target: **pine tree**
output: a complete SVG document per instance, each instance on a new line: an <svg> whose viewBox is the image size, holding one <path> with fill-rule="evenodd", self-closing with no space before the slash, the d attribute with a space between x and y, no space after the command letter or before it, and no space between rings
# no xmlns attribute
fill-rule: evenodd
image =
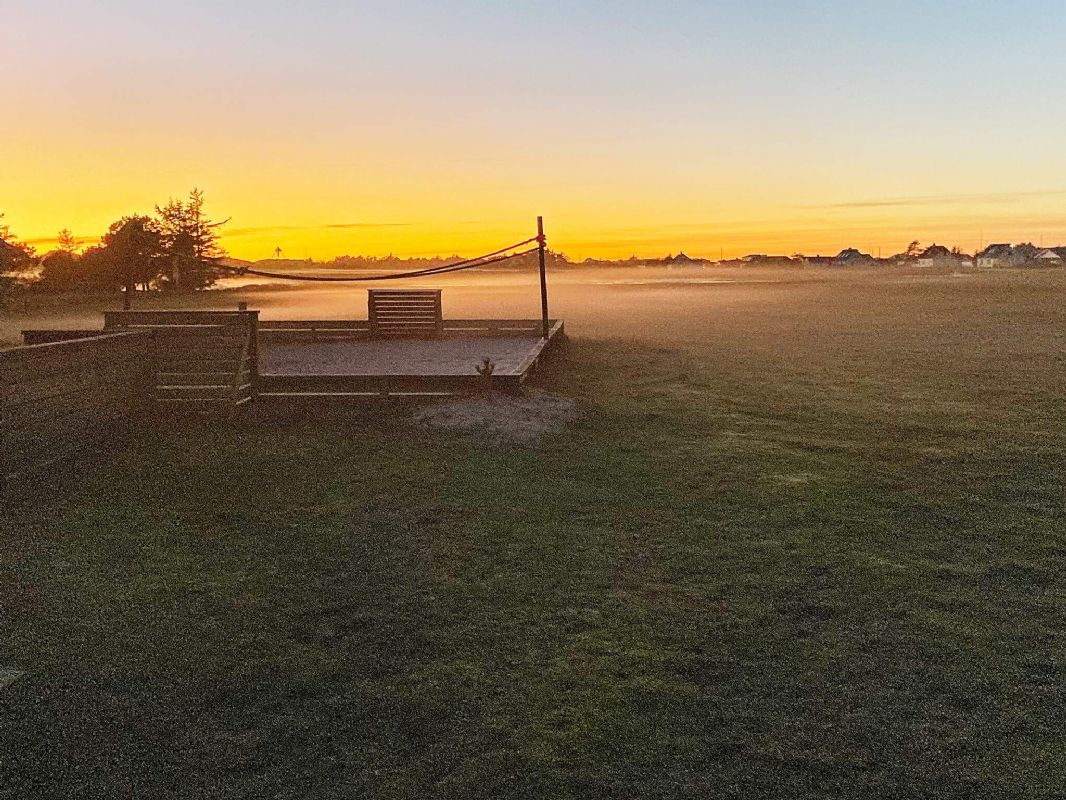
<svg viewBox="0 0 1066 800"><path fill-rule="evenodd" d="M204 213L205 196L202 190L194 188L190 193L187 201L170 199L164 207L156 206L164 249L169 257L169 264L164 285L177 289L200 289L210 287L221 274L212 264L226 254L219 241L218 230L230 220L212 221Z"/></svg>
<svg viewBox="0 0 1066 800"><path fill-rule="evenodd" d="M69 229L63 228L58 232L57 239L57 248L61 251L74 255L76 254L79 248L79 244L74 236Z"/></svg>

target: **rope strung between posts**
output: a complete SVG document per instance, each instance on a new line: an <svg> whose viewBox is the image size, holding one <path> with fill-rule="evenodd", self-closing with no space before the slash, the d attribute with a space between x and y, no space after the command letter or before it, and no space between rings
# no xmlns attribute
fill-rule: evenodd
<svg viewBox="0 0 1066 800"><path fill-rule="evenodd" d="M380 281L421 277L476 268L517 258L538 251L541 237L537 236L474 258L445 265L400 273L394 273L365 276L317 276L265 271L247 267L232 266L214 263L215 268L239 274L298 281L327 282L359 282ZM512 253L507 252L534 242L538 243L536 247Z"/></svg>

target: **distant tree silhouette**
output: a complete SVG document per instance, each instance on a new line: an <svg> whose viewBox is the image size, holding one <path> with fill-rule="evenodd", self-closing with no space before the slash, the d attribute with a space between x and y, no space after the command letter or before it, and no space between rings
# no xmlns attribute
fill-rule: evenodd
<svg viewBox="0 0 1066 800"><path fill-rule="evenodd" d="M15 285L16 275L32 266L35 260L35 251L30 245L19 242L15 236L10 232L8 225L3 222L3 213L0 213L0 292L6 293Z"/></svg>
<svg viewBox="0 0 1066 800"><path fill-rule="evenodd" d="M1040 251L1038 247L1031 242L1026 242L1014 246L1014 252L1017 257L1024 261L1030 261L1036 258Z"/></svg>
<svg viewBox="0 0 1066 800"><path fill-rule="evenodd" d="M79 245L76 239L69 229L63 228L58 232L57 239L57 244L58 250L72 255L78 253Z"/></svg>
<svg viewBox="0 0 1066 800"><path fill-rule="evenodd" d="M147 216L135 215L121 218L110 226L98 245L88 248L79 256L62 249L49 253L42 261L41 283L43 288L54 290L112 291L124 288L130 291L138 285L145 290L158 283L164 264L161 233L157 221Z"/></svg>
<svg viewBox="0 0 1066 800"><path fill-rule="evenodd" d="M136 215L122 218L112 225L101 241L110 261L111 288L121 286L130 292L139 284L144 290L158 282L163 272L165 251L162 231L159 223L151 217Z"/></svg>
<svg viewBox="0 0 1066 800"><path fill-rule="evenodd" d="M78 244L74 236L67 228L59 230L57 237L57 248L43 256L40 260L41 270L39 281L43 289L65 291L80 288L81 278L77 254Z"/></svg>
<svg viewBox="0 0 1066 800"><path fill-rule="evenodd" d="M43 256L40 261L41 269L39 280L41 287L48 290L67 291L82 288L82 284L79 259L74 253L64 249L57 249Z"/></svg>
<svg viewBox="0 0 1066 800"><path fill-rule="evenodd" d="M187 201L170 199L164 207L156 206L163 246L169 262L161 285L166 288L181 289L200 289L210 287L221 274L211 262L226 255L219 242L218 229L230 220L214 221L208 219L204 213L205 196L202 190L194 188L190 193Z"/></svg>

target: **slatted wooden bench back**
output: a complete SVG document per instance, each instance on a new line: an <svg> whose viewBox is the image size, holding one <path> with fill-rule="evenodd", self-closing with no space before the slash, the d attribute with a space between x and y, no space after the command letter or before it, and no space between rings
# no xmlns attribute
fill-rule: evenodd
<svg viewBox="0 0 1066 800"><path fill-rule="evenodd" d="M443 334L441 289L413 290L370 289L368 301L368 311L370 335L376 338L399 337L436 337Z"/></svg>

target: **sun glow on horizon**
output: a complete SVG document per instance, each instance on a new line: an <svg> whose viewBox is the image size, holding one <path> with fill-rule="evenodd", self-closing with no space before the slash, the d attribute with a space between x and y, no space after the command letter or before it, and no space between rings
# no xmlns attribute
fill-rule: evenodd
<svg viewBox="0 0 1066 800"><path fill-rule="evenodd" d="M91 244L120 216L146 212L197 185L206 191L210 216L229 219L221 243L237 259L271 258L279 246L286 257L324 260L343 255L472 255L529 235L537 214L545 215L550 246L574 259L652 257L679 251L712 259L756 252L830 254L849 246L888 255L915 239L975 250L992 240L1066 244L1066 162L1060 156L1066 113L1046 101L1066 86L1066 23L1052 4L1031 0L1003 8L923 8L920 27L904 4L827 3L803 10L785 2L744 9L686 1L667 8L626 3L609 12L595 4L488 7L482 4L416 2L405 10L371 4L316 3L312 9L192 3L189 13L161 3L43 1L7 15L0 64L12 78L8 106L20 111L0 124L0 209L14 233L45 251L62 227Z"/></svg>

